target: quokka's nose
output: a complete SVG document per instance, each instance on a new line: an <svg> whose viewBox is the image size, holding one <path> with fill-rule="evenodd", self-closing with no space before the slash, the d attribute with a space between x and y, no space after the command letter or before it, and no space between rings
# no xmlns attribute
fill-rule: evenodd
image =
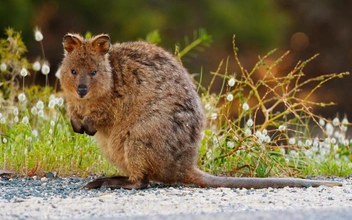
<svg viewBox="0 0 352 220"><path fill-rule="evenodd" d="M83 84L79 85L77 91L78 95L82 98L83 97L88 93L88 89L86 85L81 85Z"/></svg>

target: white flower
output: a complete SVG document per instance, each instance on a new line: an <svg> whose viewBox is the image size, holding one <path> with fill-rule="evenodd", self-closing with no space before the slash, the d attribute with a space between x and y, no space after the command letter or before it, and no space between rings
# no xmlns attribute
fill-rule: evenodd
<svg viewBox="0 0 352 220"><path fill-rule="evenodd" d="M2 143L7 143L7 139L5 138L4 137L2 141L4 142Z"/></svg>
<svg viewBox="0 0 352 220"><path fill-rule="evenodd" d="M21 122L24 124L28 124L29 123L29 119L26 115L25 117L23 117Z"/></svg>
<svg viewBox="0 0 352 220"><path fill-rule="evenodd" d="M267 134L264 138L264 142L267 143L268 143L272 140L271 139Z"/></svg>
<svg viewBox="0 0 352 220"><path fill-rule="evenodd" d="M64 101L65 100L61 97L57 99L57 105L61 107L62 105L63 107Z"/></svg>
<svg viewBox="0 0 352 220"><path fill-rule="evenodd" d="M348 127L343 125L342 124L341 129L344 133L345 132L347 131Z"/></svg>
<svg viewBox="0 0 352 220"><path fill-rule="evenodd" d="M20 93L18 96L19 101L23 102L24 101L26 100L26 95L24 93Z"/></svg>
<svg viewBox="0 0 352 220"><path fill-rule="evenodd" d="M312 145L314 149L315 148L318 148L319 144L319 139L317 138L315 138Z"/></svg>
<svg viewBox="0 0 352 220"><path fill-rule="evenodd" d="M59 79L60 79L61 73L61 67L56 71L55 76Z"/></svg>
<svg viewBox="0 0 352 220"><path fill-rule="evenodd" d="M1 71L6 71L7 67L6 63L1 63L0 68Z"/></svg>
<svg viewBox="0 0 352 220"><path fill-rule="evenodd" d="M298 154L295 150L291 150L290 152L290 156L291 155L294 157L298 156Z"/></svg>
<svg viewBox="0 0 352 220"><path fill-rule="evenodd" d="M339 124L339 118L335 117L332 122L334 126L338 126Z"/></svg>
<svg viewBox="0 0 352 220"><path fill-rule="evenodd" d="M211 110L211 106L208 102L207 104L205 104L204 108L206 108L204 109L208 111Z"/></svg>
<svg viewBox="0 0 352 220"><path fill-rule="evenodd" d="M305 146L311 146L312 144L312 140L308 139L305 141Z"/></svg>
<svg viewBox="0 0 352 220"><path fill-rule="evenodd" d="M55 99L53 99L49 101L48 107L52 109L54 108L56 104Z"/></svg>
<svg viewBox="0 0 352 220"><path fill-rule="evenodd" d="M248 119L248 121L246 123L248 127L254 126L253 125L254 123L252 119Z"/></svg>
<svg viewBox="0 0 352 220"><path fill-rule="evenodd" d="M326 123L326 132L328 136L331 136L333 133L334 129L331 123Z"/></svg>
<svg viewBox="0 0 352 220"><path fill-rule="evenodd" d="M309 157L310 159L312 157L313 153L314 152L310 149L306 150L303 151L305 155Z"/></svg>
<svg viewBox="0 0 352 220"><path fill-rule="evenodd" d="M26 134L26 140L29 140L27 141L32 142L33 138L31 136L27 136Z"/></svg>
<svg viewBox="0 0 352 220"><path fill-rule="evenodd" d="M212 121L213 120L217 119L217 113L212 113L211 116Z"/></svg>
<svg viewBox="0 0 352 220"><path fill-rule="evenodd" d="M234 148L235 147L235 143L231 141L228 141L227 143L227 147L230 148Z"/></svg>
<svg viewBox="0 0 352 220"><path fill-rule="evenodd" d="M286 126L284 125L280 125L278 128L280 132L282 132L286 130Z"/></svg>
<svg viewBox="0 0 352 220"><path fill-rule="evenodd" d="M55 125L55 121L53 120L51 120L50 123L51 126L54 126Z"/></svg>
<svg viewBox="0 0 352 220"><path fill-rule="evenodd" d="M14 118L14 122L17 123L19 120L18 116L15 116Z"/></svg>
<svg viewBox="0 0 352 220"><path fill-rule="evenodd" d="M36 104L36 108L40 110L44 109L44 104L40 99Z"/></svg>
<svg viewBox="0 0 352 220"><path fill-rule="evenodd" d="M342 120L342 124L346 126L350 123L349 122L347 118L346 117Z"/></svg>
<svg viewBox="0 0 352 220"><path fill-rule="evenodd" d="M289 139L288 142L290 145L294 145L296 142L295 138L293 137Z"/></svg>
<svg viewBox="0 0 352 220"><path fill-rule="evenodd" d="M337 152L338 148L339 148L337 144L336 143L333 147L334 152Z"/></svg>
<svg viewBox="0 0 352 220"><path fill-rule="evenodd" d="M231 88L232 87L235 85L235 78L231 77L233 78L230 78L229 82L228 80L228 84Z"/></svg>
<svg viewBox="0 0 352 220"><path fill-rule="evenodd" d="M263 129L262 133L263 135L267 135L267 133L268 133L266 129Z"/></svg>
<svg viewBox="0 0 352 220"><path fill-rule="evenodd" d="M301 146L302 148L303 144L302 140L298 140L297 144L300 148Z"/></svg>
<svg viewBox="0 0 352 220"><path fill-rule="evenodd" d="M257 130L255 133L256 137L260 138L261 137L263 136L261 132L259 131L261 130Z"/></svg>
<svg viewBox="0 0 352 220"><path fill-rule="evenodd" d="M49 68L48 64L44 63L41 68L41 70L42 74L47 75L48 75L50 71L50 66Z"/></svg>
<svg viewBox="0 0 352 220"><path fill-rule="evenodd" d="M249 109L249 105L247 103L243 103L242 108L244 111L250 110Z"/></svg>
<svg viewBox="0 0 352 220"><path fill-rule="evenodd" d="M20 72L20 74L22 77L26 77L28 74L28 73L27 69L23 68L22 68Z"/></svg>
<svg viewBox="0 0 352 220"><path fill-rule="evenodd" d="M19 113L19 111L17 107L16 106L13 110L13 113L16 117Z"/></svg>
<svg viewBox="0 0 352 220"><path fill-rule="evenodd" d="M325 121L321 118L319 119L319 123L322 127L323 126L325 125Z"/></svg>
<svg viewBox="0 0 352 220"><path fill-rule="evenodd" d="M54 94L51 94L49 97L49 101L50 101L56 98Z"/></svg>
<svg viewBox="0 0 352 220"><path fill-rule="evenodd" d="M36 137L38 136L38 132L35 128L32 132L32 134L35 138Z"/></svg>
<svg viewBox="0 0 352 220"><path fill-rule="evenodd" d="M44 116L44 110L42 109L38 111L38 116L41 118L45 117Z"/></svg>
<svg viewBox="0 0 352 220"><path fill-rule="evenodd" d="M245 136L249 136L253 134L252 133L251 129L247 128L246 128L245 132Z"/></svg>
<svg viewBox="0 0 352 220"><path fill-rule="evenodd" d="M338 142L340 143L344 143L345 139L344 135L342 133L338 138Z"/></svg>
<svg viewBox="0 0 352 220"><path fill-rule="evenodd" d="M346 132L348 128L349 122L347 118L346 117L342 120L341 124L342 122L341 130L344 132Z"/></svg>
<svg viewBox="0 0 352 220"><path fill-rule="evenodd" d="M234 98L232 94L230 94L232 93L228 94L226 98L227 100L227 101L231 102L233 99Z"/></svg>
<svg viewBox="0 0 352 220"><path fill-rule="evenodd" d="M336 130L334 133L334 137L338 138L339 137L341 136L340 132Z"/></svg>
<svg viewBox="0 0 352 220"><path fill-rule="evenodd" d="M349 141L346 139L345 139L343 144L346 146L349 146Z"/></svg>
<svg viewBox="0 0 352 220"><path fill-rule="evenodd" d="M0 122L2 124L6 124L6 118L5 117L1 117Z"/></svg>
<svg viewBox="0 0 352 220"><path fill-rule="evenodd" d="M330 143L332 144L336 144L336 139L335 138L331 138Z"/></svg>
<svg viewBox="0 0 352 220"><path fill-rule="evenodd" d="M34 32L35 40L39 42L43 40L43 35L37 27Z"/></svg>
<svg viewBox="0 0 352 220"><path fill-rule="evenodd" d="M41 65L39 61L37 61L33 63L32 68L34 71L39 71L41 69Z"/></svg>
<svg viewBox="0 0 352 220"><path fill-rule="evenodd" d="M36 115L38 112L38 110L34 105L31 109L31 113L34 115Z"/></svg>
<svg viewBox="0 0 352 220"><path fill-rule="evenodd" d="M285 149L281 147L280 148L280 153L283 155L287 154L286 153Z"/></svg>
<svg viewBox="0 0 352 220"><path fill-rule="evenodd" d="M208 158L211 158L212 154L212 150L210 149L209 149L206 154L207 159Z"/></svg>

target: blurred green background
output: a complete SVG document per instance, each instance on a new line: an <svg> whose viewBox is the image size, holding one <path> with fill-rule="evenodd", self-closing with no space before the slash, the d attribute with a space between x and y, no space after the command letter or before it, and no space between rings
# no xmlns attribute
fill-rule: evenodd
<svg viewBox="0 0 352 220"><path fill-rule="evenodd" d="M34 40L33 29L38 25L44 36L43 42L47 60L51 63L51 85L54 81L54 74L63 56L62 37L68 32L76 32L84 34L89 31L93 34L106 33L110 34L112 41L129 41L144 38L151 31L158 30L162 39L159 45L174 53L175 44L184 44L184 37L188 35L191 40L194 31L200 28L205 28L207 32L213 36L213 43L201 53L186 57L184 64L190 73L199 73L202 68L206 83L211 71L215 71L221 60L232 56L232 37L235 33L241 60L244 66L249 70L258 59L258 55L265 55L270 49L278 48L282 52L277 52L277 56L281 55L283 51L292 50L277 74L287 74L298 61L307 59L315 54L320 52L320 56L307 66L305 73L310 76L315 76L326 73L352 71L352 0L304 0L195 0L191 1L181 0L136 0L132 1L122 0L63 0L59 1L49 0L0 0L0 18L1 37L4 37L4 29L10 27L22 32L23 39L28 48L27 56L30 62L42 54L39 44ZM324 109L316 109L323 115L333 118L338 111L341 115L352 112L351 77L347 77L341 80L332 80L315 98L320 101L331 101L338 102L337 106ZM230 59L230 72L236 72L236 66L234 61Z"/></svg>

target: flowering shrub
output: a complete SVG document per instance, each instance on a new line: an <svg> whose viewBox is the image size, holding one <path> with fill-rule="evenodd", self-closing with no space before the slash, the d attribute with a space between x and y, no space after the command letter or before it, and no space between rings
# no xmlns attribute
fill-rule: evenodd
<svg viewBox="0 0 352 220"><path fill-rule="evenodd" d="M325 107L334 103L327 103L315 102L310 99L313 93L327 81L337 78L341 78L350 73L329 74L313 78L305 78L303 72L304 68L315 56L304 62L298 63L294 69L284 76L277 76L277 67L282 61L288 52L275 60L271 57L275 51L270 52L258 61L252 70L246 71L239 61L234 37L233 43L234 47L234 57L240 70L240 74L229 74L227 62L223 73L222 70L223 61L215 73L209 89L201 88L203 94L202 98L209 121L200 150L201 154L199 162L205 170L215 173L226 173L230 175L259 176L283 176L332 174L337 175L346 175L352 173L352 151L350 147L352 140L347 139L346 133L349 123L346 116L341 122L337 117L331 121L316 115L312 112L313 107ZM210 89L217 76L223 79L222 92L218 95L210 94ZM301 92L303 86L310 84L313 88L310 92L306 93ZM314 128L321 131L316 136L312 136ZM238 114L233 114L234 110Z"/></svg>

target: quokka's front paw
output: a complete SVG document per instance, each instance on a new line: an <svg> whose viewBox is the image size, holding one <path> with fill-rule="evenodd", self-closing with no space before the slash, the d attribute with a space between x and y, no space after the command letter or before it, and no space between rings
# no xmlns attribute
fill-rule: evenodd
<svg viewBox="0 0 352 220"><path fill-rule="evenodd" d="M87 119L84 119L83 123L83 127L84 131L87 135L94 136L97 131L94 126L93 121L89 118L85 118Z"/></svg>
<svg viewBox="0 0 352 220"><path fill-rule="evenodd" d="M71 124L74 132L77 133L83 134L84 132L85 131L83 126L81 122L73 119L71 117Z"/></svg>

